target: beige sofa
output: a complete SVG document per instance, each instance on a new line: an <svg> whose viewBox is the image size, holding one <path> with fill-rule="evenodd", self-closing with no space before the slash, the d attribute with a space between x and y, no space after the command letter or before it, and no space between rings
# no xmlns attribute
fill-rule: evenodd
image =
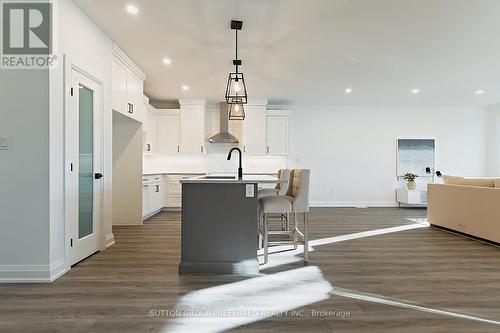
<svg viewBox="0 0 500 333"><path fill-rule="evenodd" d="M444 176L443 178L444 184L428 184L428 219L431 225L441 227L487 240L496 243L500 243L500 179L473 179L460 177Z"/></svg>

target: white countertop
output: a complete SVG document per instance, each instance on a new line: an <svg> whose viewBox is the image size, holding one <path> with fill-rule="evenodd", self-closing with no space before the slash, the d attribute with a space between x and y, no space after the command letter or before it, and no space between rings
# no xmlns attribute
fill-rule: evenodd
<svg viewBox="0 0 500 333"><path fill-rule="evenodd" d="M228 175L209 175L210 178L207 178L207 176L202 176L185 179L180 180L181 183L232 183L271 183L275 184L280 180L276 177L267 175L243 175L243 179L237 179L237 177L229 178L217 178L220 177L228 177ZM287 183L287 181L282 181L282 183Z"/></svg>

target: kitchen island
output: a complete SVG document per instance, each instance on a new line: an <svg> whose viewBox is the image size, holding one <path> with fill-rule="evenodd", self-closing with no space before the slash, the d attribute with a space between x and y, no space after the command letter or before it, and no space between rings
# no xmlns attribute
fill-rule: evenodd
<svg viewBox="0 0 500 333"><path fill-rule="evenodd" d="M260 271L257 257L258 235L258 184L275 183L279 180L273 176L259 175L244 175L241 180L233 176L202 176L181 180L182 193L181 261L179 268L179 274L256 274Z"/></svg>

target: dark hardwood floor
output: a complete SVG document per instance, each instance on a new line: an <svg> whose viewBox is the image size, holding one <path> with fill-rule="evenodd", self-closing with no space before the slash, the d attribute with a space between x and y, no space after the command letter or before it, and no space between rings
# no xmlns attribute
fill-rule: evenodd
<svg viewBox="0 0 500 333"><path fill-rule="evenodd" d="M369 209L321 208L310 212L310 235L312 240L309 266L304 266L299 252L281 252L271 255L269 265L263 268L259 276L179 276L176 269L179 261L180 213L161 213L151 218L141 227L114 227L116 244L106 251L96 254L75 266L66 274L52 284L0 285L0 332L219 332L223 331L256 332L500 332L500 249L438 230L421 226L407 219L425 217L425 210L388 208ZM366 232L379 230L375 236Z"/></svg>

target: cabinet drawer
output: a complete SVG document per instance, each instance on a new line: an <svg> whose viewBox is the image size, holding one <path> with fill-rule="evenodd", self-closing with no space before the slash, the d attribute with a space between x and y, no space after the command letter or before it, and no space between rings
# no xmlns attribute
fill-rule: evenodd
<svg viewBox="0 0 500 333"><path fill-rule="evenodd" d="M152 175L151 178L152 176L152 181L155 182L163 182L163 176L161 175Z"/></svg>
<svg viewBox="0 0 500 333"><path fill-rule="evenodd" d="M142 177L142 181L143 185L146 184L158 183L163 182L163 175L148 175Z"/></svg>

